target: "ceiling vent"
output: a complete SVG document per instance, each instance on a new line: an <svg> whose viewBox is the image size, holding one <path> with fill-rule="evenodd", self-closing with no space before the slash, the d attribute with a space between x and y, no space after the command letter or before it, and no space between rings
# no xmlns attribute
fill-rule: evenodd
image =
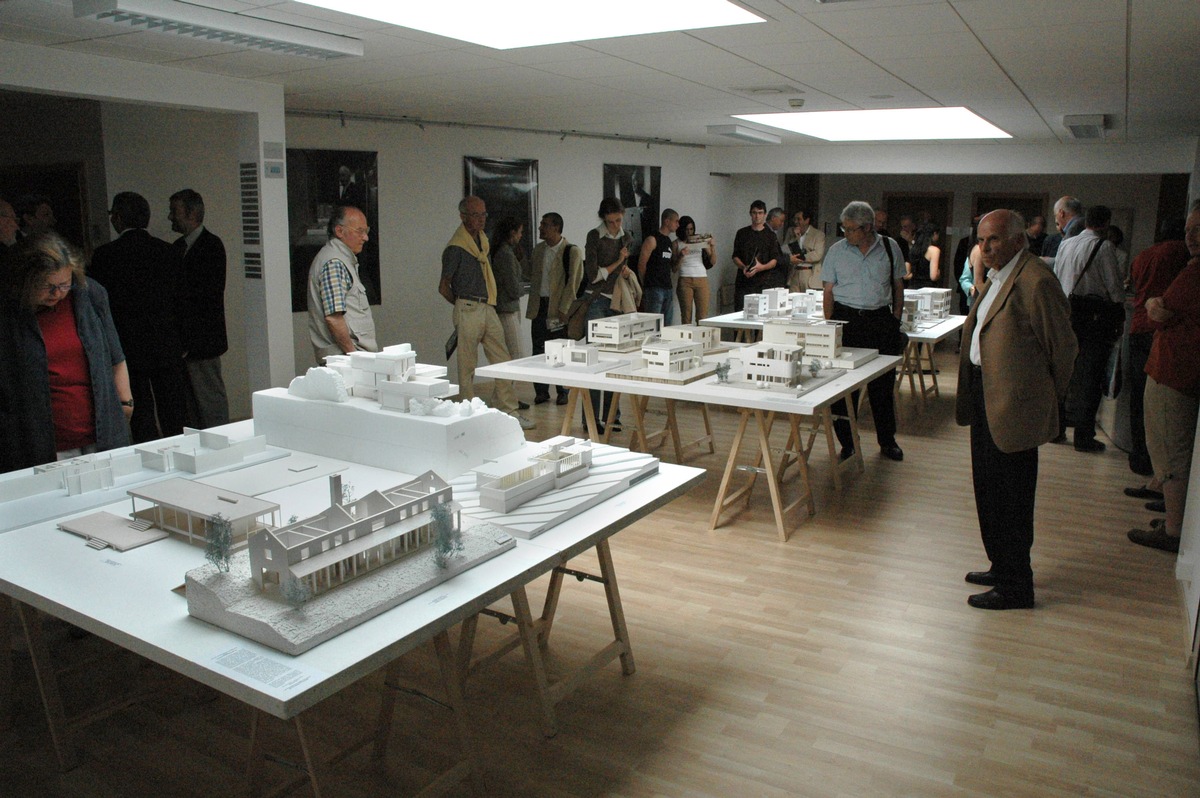
<svg viewBox="0 0 1200 798"><path fill-rule="evenodd" d="M707 132L711 135L718 135L727 137L741 142L759 144L781 144L781 138L777 135L735 124L727 124L723 125L707 125Z"/></svg>
<svg viewBox="0 0 1200 798"><path fill-rule="evenodd" d="M363 45L361 40L187 3L167 0L73 0L74 17L87 18L154 31L173 34L271 52L324 60L363 55Z"/></svg>
<svg viewBox="0 0 1200 798"><path fill-rule="evenodd" d="M1063 117L1063 125L1075 139L1100 139L1104 137L1105 123L1105 116L1100 114L1093 115L1067 115Z"/></svg>

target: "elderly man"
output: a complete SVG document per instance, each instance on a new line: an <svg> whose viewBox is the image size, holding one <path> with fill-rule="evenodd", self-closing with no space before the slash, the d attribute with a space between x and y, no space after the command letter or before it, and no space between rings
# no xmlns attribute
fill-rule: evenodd
<svg viewBox="0 0 1200 798"><path fill-rule="evenodd" d="M903 282L905 264L896 241L875 232L873 225L877 215L868 203L855 201L847 205L840 216L845 238L830 246L824 259L823 288L823 307L825 318L844 322L843 341L845 346L871 348L885 355L902 355L905 345L898 321L903 310ZM891 460L901 461L904 455L895 438L896 428L894 397L895 372L894 368L871 381L867 388L881 454ZM834 428L842 448L841 456L843 460L854 454L854 443L844 401L840 401L831 408L836 417ZM855 391L852 402L857 413L858 395Z"/></svg>
<svg viewBox="0 0 1200 798"><path fill-rule="evenodd" d="M983 546L991 564L987 571L967 573L966 582L993 588L968 598L970 606L991 611L1034 607L1034 587L1030 556L1033 541L1039 446L1057 435L1059 401L1066 395L1076 351L1068 303L1054 276L1026 249L1025 222L1016 211L996 210L982 217L978 233L981 256L988 273L963 328L956 406L957 424L969 425L974 491Z"/></svg>
<svg viewBox="0 0 1200 798"><path fill-rule="evenodd" d="M1059 248L1064 241L1079 234L1084 229L1083 206L1080 200L1071 196L1063 196L1054 204L1054 217L1058 232L1047 236L1043 241L1040 255L1048 264L1053 265L1056 256Z"/></svg>
<svg viewBox="0 0 1200 798"><path fill-rule="evenodd" d="M539 240L526 264L527 273L523 276L531 283L526 317L531 320L532 354L544 354L546 341L560 337L570 307L577 294L583 278L583 249L569 243L562 235L564 224L562 216L554 211L542 216L539 228ZM535 405L549 401L549 388L547 384L535 383ZM565 405L568 401L568 391L562 386L556 386L556 404Z"/></svg>
<svg viewBox="0 0 1200 798"><path fill-rule="evenodd" d="M787 218L786 213L782 207L773 207L768 211L766 223L767 226L775 235L781 246L786 235Z"/></svg>
<svg viewBox="0 0 1200 798"><path fill-rule="evenodd" d="M326 356L352 353L357 350L378 351L375 335L375 327L367 293L360 277L357 258L368 238L370 231L363 213L356 207L338 204L334 209L327 227L328 242L315 256L310 266L308 285L308 330L317 363L322 365Z"/></svg>
<svg viewBox="0 0 1200 798"><path fill-rule="evenodd" d="M169 214L172 230L181 236L173 244L183 261L179 311L186 369L189 380L189 415L195 427L204 429L229 423L227 395L222 375L220 358L228 349L224 300L227 261L223 241L204 226L205 208L202 196L192 189L182 189L169 198Z"/></svg>
<svg viewBox="0 0 1200 798"><path fill-rule="evenodd" d="M789 289L793 292L802 292L809 289L822 290L821 273L821 266L826 250L826 238L824 232L814 226L814 215L811 210L801 209L794 215L793 224L784 239L785 250L790 258L791 272L788 282Z"/></svg>
<svg viewBox="0 0 1200 798"><path fill-rule="evenodd" d="M150 207L145 198L133 192L120 192L113 199L109 219L118 236L115 240L95 249L88 275L107 289L112 317L126 358L134 408L130 420L133 443L140 443L181 433L186 422L187 391L183 368L183 348L178 317L181 258L177 250L167 243L150 235L146 229L150 220Z"/></svg>
<svg viewBox="0 0 1200 798"><path fill-rule="evenodd" d="M464 399L475 398L474 377L480 345L489 361L494 364L509 360L510 356L505 344L503 330L496 311L497 289L489 257L490 246L484 230L487 214L484 201L478 197L468 196L461 201L458 207L461 223L443 251L439 292L454 308L453 318L457 336L457 356L460 396ZM512 382L508 380L494 380L494 406L516 418L524 430L537 426L533 421L518 414L518 403Z"/></svg>
<svg viewBox="0 0 1200 798"><path fill-rule="evenodd" d="M1072 307L1072 322L1079 348L1071 381L1069 415L1074 423L1074 446L1077 451L1095 453L1105 451L1105 444L1095 439L1096 416L1104 389L1108 361L1114 344L1120 337L1124 322L1124 275L1118 263L1114 245L1105 238L1112 212L1102 204L1088 208L1083 232L1063 242L1055 259L1054 270ZM1092 324L1091 318L1105 318L1111 319L1109 324ZM1062 422L1060 418L1060 438L1062 434Z"/></svg>

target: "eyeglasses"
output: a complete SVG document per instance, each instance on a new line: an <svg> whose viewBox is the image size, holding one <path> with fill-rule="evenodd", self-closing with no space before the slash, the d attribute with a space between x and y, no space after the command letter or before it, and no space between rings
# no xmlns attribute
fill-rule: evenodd
<svg viewBox="0 0 1200 798"><path fill-rule="evenodd" d="M73 287L73 281L68 281L63 283L47 283L42 286L41 290L50 295L65 294L70 292Z"/></svg>
<svg viewBox="0 0 1200 798"><path fill-rule="evenodd" d="M863 226L856 226L842 225L843 232L848 235L852 233L856 233L863 230Z"/></svg>
<svg viewBox="0 0 1200 798"><path fill-rule="evenodd" d="M338 225L345 230L352 232L362 237L367 237L370 231L370 227L358 228L351 227L344 225Z"/></svg>

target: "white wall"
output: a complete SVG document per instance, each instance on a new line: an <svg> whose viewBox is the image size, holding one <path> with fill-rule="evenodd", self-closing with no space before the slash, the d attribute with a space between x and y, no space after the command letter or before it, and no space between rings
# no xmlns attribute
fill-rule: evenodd
<svg viewBox="0 0 1200 798"><path fill-rule="evenodd" d="M656 165L662 167L660 205L694 217L703 228L712 218L712 195L705 151L693 148L642 145L554 136L427 126L425 130L405 124L348 120L344 129L337 121L288 116L287 120L289 148L366 150L378 152L380 211L378 235L381 247L381 305L373 308L380 344L412 343L422 363L443 364L443 343L453 329L451 306L437 294L442 250L459 223L457 204L463 195L463 156L537 159L539 175L538 215L554 210L564 216L566 239L582 247L587 231L598 224L597 211L603 192L603 163ZM315 363L307 336L307 314L294 314L295 363L300 371ZM524 327L528 347L528 323Z"/></svg>
<svg viewBox="0 0 1200 798"><path fill-rule="evenodd" d="M170 195L183 188L193 188L205 198L205 227L223 240L227 254L226 313L230 349L222 358L222 368L230 403L231 419L251 416L249 377L247 366L244 286L240 207L238 203L238 153L229 143L238 141L240 115L108 102L102 104L104 163L110 198L120 191L134 191L147 198L151 208L150 234L171 242L179 236L171 231L168 216Z"/></svg>

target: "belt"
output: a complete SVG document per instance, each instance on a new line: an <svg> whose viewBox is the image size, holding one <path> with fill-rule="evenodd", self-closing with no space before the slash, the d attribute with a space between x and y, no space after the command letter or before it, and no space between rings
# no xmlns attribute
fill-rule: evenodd
<svg viewBox="0 0 1200 798"><path fill-rule="evenodd" d="M473 296L457 295L455 300L471 301L489 305L487 296Z"/></svg>
<svg viewBox="0 0 1200 798"><path fill-rule="evenodd" d="M881 313L891 313L891 309L887 305L871 309L864 309L854 308L844 304L835 302L835 307L843 309L850 314L862 316Z"/></svg>

